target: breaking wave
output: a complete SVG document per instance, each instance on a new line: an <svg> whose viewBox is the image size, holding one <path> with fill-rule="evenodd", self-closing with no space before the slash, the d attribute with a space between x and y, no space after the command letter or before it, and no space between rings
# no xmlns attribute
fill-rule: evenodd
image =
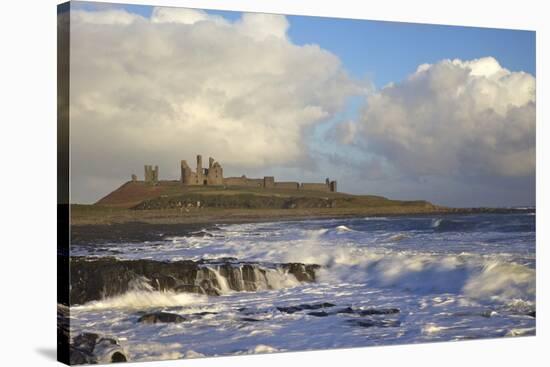
<svg viewBox="0 0 550 367"><path fill-rule="evenodd" d="M366 284L381 287L395 287L414 292L425 293L436 293L440 292L460 294L480 300L486 299L503 301L515 299L534 300L535 294L535 270L527 266L501 259L497 257L470 253L464 253L457 255L449 255L425 253L411 251L375 250L364 247L325 247L318 241L320 233L312 233L310 241L301 244L299 248L286 247L285 260L319 264L318 279L323 282Z"/></svg>
<svg viewBox="0 0 550 367"><path fill-rule="evenodd" d="M339 225L341 226L336 227L336 231L339 232L351 232L355 230L353 230L348 227L344 225Z"/></svg>
<svg viewBox="0 0 550 367"><path fill-rule="evenodd" d="M167 291L162 292L156 291L128 291L126 293L116 296L96 301L92 301L83 305L72 307L76 310L84 310L88 311L95 310L123 309L134 310L141 310L150 308L177 307L206 303L207 297L190 293L178 293Z"/></svg>

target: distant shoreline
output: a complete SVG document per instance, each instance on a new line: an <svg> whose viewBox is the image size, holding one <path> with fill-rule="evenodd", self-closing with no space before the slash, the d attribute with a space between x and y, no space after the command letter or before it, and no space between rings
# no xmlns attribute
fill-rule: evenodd
<svg viewBox="0 0 550 367"><path fill-rule="evenodd" d="M390 207L382 208L313 209L280 209L276 210L254 209L198 209L193 212L183 213L177 210L136 210L105 208L94 208L86 211L86 207L78 206L72 209L71 220L71 242L82 243L147 241L158 240L162 237L174 235L187 235L207 230L217 225L287 221L354 218L361 217L434 216L480 214L534 213L536 209L492 208L419 208L394 208Z"/></svg>

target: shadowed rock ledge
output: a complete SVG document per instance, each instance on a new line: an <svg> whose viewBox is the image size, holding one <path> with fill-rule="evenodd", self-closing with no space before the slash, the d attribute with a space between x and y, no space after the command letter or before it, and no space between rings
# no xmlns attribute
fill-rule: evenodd
<svg viewBox="0 0 550 367"><path fill-rule="evenodd" d="M187 292L210 295L218 295L225 290L240 291L253 291L280 288L289 282L315 282L315 271L321 266L314 264L290 263L275 264L239 262L231 258L213 261L202 260L198 261L182 261L166 262L151 260L120 260L110 257L98 258L72 257L70 265L71 282L70 301L72 305L81 304L91 301L98 300L119 295L131 290Z"/></svg>

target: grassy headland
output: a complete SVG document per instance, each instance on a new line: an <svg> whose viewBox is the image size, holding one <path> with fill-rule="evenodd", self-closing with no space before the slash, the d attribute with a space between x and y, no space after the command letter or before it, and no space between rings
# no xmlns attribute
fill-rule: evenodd
<svg viewBox="0 0 550 367"><path fill-rule="evenodd" d="M157 224L195 223L222 223L278 220L377 215L423 214L438 212L446 212L450 209L434 205L426 201L409 201L393 200L378 196L299 190L301 191L238 187L208 186L185 187L174 181L164 181L153 187L141 182L128 182L93 205L81 205L75 204L71 206L72 225L129 223L138 222Z"/></svg>

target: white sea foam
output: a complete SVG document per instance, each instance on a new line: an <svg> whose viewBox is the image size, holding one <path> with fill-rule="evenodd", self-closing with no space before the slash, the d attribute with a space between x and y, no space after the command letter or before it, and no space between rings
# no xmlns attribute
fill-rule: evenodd
<svg viewBox="0 0 550 367"><path fill-rule="evenodd" d="M448 328L446 327L437 325L433 323L428 323L430 324L426 324L422 329L422 333L426 335L431 335L436 334Z"/></svg>
<svg viewBox="0 0 550 367"><path fill-rule="evenodd" d="M131 348L130 361L144 361L165 360L180 359L184 357L180 350L184 347L179 343L169 343L150 342L146 343L134 343Z"/></svg>
<svg viewBox="0 0 550 367"><path fill-rule="evenodd" d="M533 299L535 295L535 278L536 274L535 270L515 263L506 263L498 261L491 261L484 264L480 272L475 274L469 278L464 287L464 293L472 298L495 297L505 299Z"/></svg>
<svg viewBox="0 0 550 367"><path fill-rule="evenodd" d="M259 344L253 348L249 349L249 353L255 354L262 353L271 353L276 352L279 350L278 349L268 345Z"/></svg>
<svg viewBox="0 0 550 367"><path fill-rule="evenodd" d="M353 230L348 227L344 225L341 225L336 227L337 232L352 232Z"/></svg>
<svg viewBox="0 0 550 367"><path fill-rule="evenodd" d="M505 262L497 258L486 257L470 253L455 255L432 254L413 251L372 250L368 248L348 247L328 247L320 244L319 235L312 233L311 237L296 247L287 247L284 256L285 261L294 262L314 263L324 266L319 272L321 281L355 283L389 287L396 287L413 291L462 293L473 298L499 298L504 300L513 298L532 299L535 293L535 271L520 264Z"/></svg>
<svg viewBox="0 0 550 367"><path fill-rule="evenodd" d="M443 220L442 218L437 218L432 220L431 225L432 228L436 228L440 226L440 225Z"/></svg>
<svg viewBox="0 0 550 367"><path fill-rule="evenodd" d="M230 256L249 261L266 261L276 263L297 262L322 265L318 278L322 281L336 284L340 282L364 284L380 287L394 287L415 292L448 292L465 295L477 299L507 300L514 299L533 300L535 292L535 271L529 267L513 262L505 252L489 256L468 252L453 254L422 252L422 242L417 242L414 246L409 245L415 233L400 231L389 236L383 232L376 234L365 232L356 232L345 225L333 226L332 222L327 222L326 228L295 228L280 224L261 224L266 227L262 235L254 235L261 232L258 224L231 225L212 232L216 237L193 237L173 238L175 250L167 253L180 253L184 255L175 258L212 258ZM257 290L290 288L299 284L293 276L280 270L265 269L265 277L256 270ZM383 239L377 242L395 244L407 238L407 249L379 248L371 246L377 238ZM211 270L216 277L221 293L232 293L227 281L212 265ZM432 227L440 226L443 218L434 218L431 223ZM369 233L358 238L354 233ZM163 249L160 257L167 256Z"/></svg>
<svg viewBox="0 0 550 367"><path fill-rule="evenodd" d="M189 293L160 292L144 291L130 291L121 295L96 301L89 302L83 305L72 307L75 310L83 310L87 311L96 310L122 309L139 310L162 307L172 307L193 305L205 303L208 297Z"/></svg>
<svg viewBox="0 0 550 367"><path fill-rule="evenodd" d="M444 216L445 223L434 221L444 232L431 228L432 217L405 218L393 217L385 222L380 218L342 220L320 220L221 226L211 231L212 237L174 237L170 241L116 246L123 258L149 257L163 262L175 259L212 259L230 256L244 262L265 264L265 283L257 273L259 292L229 292L219 297L204 297L187 294L178 295L154 292L146 281L137 280L130 294L76 307L72 313L71 333L90 331L128 337L124 344L132 361L256 353L315 348L351 347L391 343L409 343L434 339L441 340L487 337L530 335L535 333L534 254L534 230L522 229L517 234L509 232L509 224L533 221L533 217L523 216L487 216L481 219L477 216ZM336 305L331 311L350 306L354 309L399 308L399 314L378 316L382 320L399 319L401 326L362 328L347 321L352 315L339 314L316 318L304 311L288 314L278 311L276 307L329 302ZM178 324L145 325L135 322L136 310L147 310L150 305L173 307L170 311L187 317L188 321ZM298 284L293 276L274 268L275 263L298 262L321 265L316 282ZM357 231L337 231L340 224ZM250 322L243 318L255 318L262 322ZM203 311L216 312L208 315L197 315ZM408 239L398 241L402 233ZM166 295L170 300L158 301Z"/></svg>
<svg viewBox="0 0 550 367"><path fill-rule="evenodd" d="M509 330L506 334L506 336L517 336L534 335L536 330L533 326L532 328L516 328Z"/></svg>

